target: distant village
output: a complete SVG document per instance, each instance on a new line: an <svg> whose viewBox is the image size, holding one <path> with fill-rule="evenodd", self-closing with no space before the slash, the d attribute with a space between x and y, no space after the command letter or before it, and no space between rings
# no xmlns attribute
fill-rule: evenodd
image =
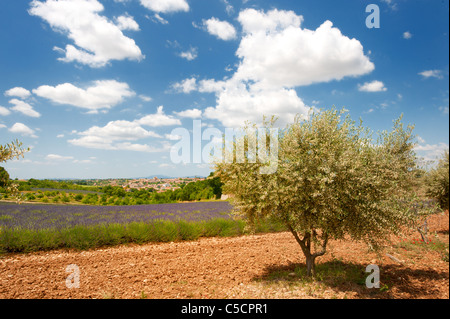
<svg viewBox="0 0 450 319"><path fill-rule="evenodd" d="M127 191L131 191L131 189L135 189L139 190L144 189L152 189L157 192L162 192L170 190L175 190L181 188L187 184L193 182L200 181L206 179L203 177L173 178L162 178L155 177L151 178L127 179L112 179L90 180L90 185L95 186L108 186L106 185L123 187Z"/></svg>

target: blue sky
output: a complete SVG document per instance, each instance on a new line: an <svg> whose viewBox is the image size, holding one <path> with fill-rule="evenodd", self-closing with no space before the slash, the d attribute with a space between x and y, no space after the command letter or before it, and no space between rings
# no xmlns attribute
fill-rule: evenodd
<svg viewBox="0 0 450 319"><path fill-rule="evenodd" d="M260 122L263 115L277 114L280 126L292 121L295 114L306 115L310 108L327 109L333 106L348 109L353 120L360 119L374 131L391 129L393 120L403 113L405 124L415 124L418 156L432 160L448 147L449 121L449 2L433 0L383 0L379 1L345 0L285 1L257 0L20 0L0 2L0 145L18 139L31 149L23 159L2 164L13 178L128 178L161 175L175 176L208 175L212 168L206 163L174 163L170 155L170 148L177 143L172 130L182 128L192 131L194 120L200 120L203 128L224 129L241 126L244 121ZM379 9L379 28L367 28L366 19L372 12L365 12L368 4L376 4Z"/></svg>

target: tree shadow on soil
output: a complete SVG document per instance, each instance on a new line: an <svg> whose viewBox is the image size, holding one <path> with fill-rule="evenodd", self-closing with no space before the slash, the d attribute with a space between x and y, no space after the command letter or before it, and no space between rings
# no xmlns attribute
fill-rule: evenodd
<svg viewBox="0 0 450 319"><path fill-rule="evenodd" d="M291 263L287 265L274 265L266 267L263 274L253 278L253 281L269 284L283 283L294 286L315 288L319 290L331 289L337 293L351 293L354 297L362 299L401 299L405 298L409 299L422 298L442 298L442 292L435 284L444 280L449 281L449 276L448 272L439 271L431 269L413 269L403 265L380 265L380 288L368 288L366 285L366 279L371 273L365 273L366 265L365 265L334 259L334 260L316 264L316 278L308 278L306 275L306 263ZM320 292L314 295L320 296Z"/></svg>

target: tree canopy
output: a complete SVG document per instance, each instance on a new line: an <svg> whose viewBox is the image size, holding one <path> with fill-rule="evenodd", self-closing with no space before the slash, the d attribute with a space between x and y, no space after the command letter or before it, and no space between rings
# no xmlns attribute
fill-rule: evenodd
<svg viewBox="0 0 450 319"><path fill-rule="evenodd" d="M0 166L0 188L3 188L7 186L9 182L9 175L8 173L4 168Z"/></svg>
<svg viewBox="0 0 450 319"><path fill-rule="evenodd" d="M25 152L29 151L29 148L26 149L22 148L22 143L16 140L4 145L0 145L0 163L5 162L12 159L17 158L23 157ZM17 201L20 202L20 196L18 192L18 184L10 183L9 179L9 175L4 168L0 167L0 187L6 187L6 192L17 196Z"/></svg>

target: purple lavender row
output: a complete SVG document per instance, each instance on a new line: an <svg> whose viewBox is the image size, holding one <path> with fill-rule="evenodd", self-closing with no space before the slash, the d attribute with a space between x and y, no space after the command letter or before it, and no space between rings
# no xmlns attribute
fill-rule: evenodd
<svg viewBox="0 0 450 319"><path fill-rule="evenodd" d="M92 225L117 223L121 224L135 222L149 222L160 219L174 221L180 219L188 221L197 221L208 220L218 218L231 218L232 206L227 202L196 202L191 203L154 204L148 205L116 206L93 206L59 205L25 204L19 205L6 205L0 204L0 227L4 227L13 228L17 227L31 229L59 229L81 225L87 226Z"/></svg>

